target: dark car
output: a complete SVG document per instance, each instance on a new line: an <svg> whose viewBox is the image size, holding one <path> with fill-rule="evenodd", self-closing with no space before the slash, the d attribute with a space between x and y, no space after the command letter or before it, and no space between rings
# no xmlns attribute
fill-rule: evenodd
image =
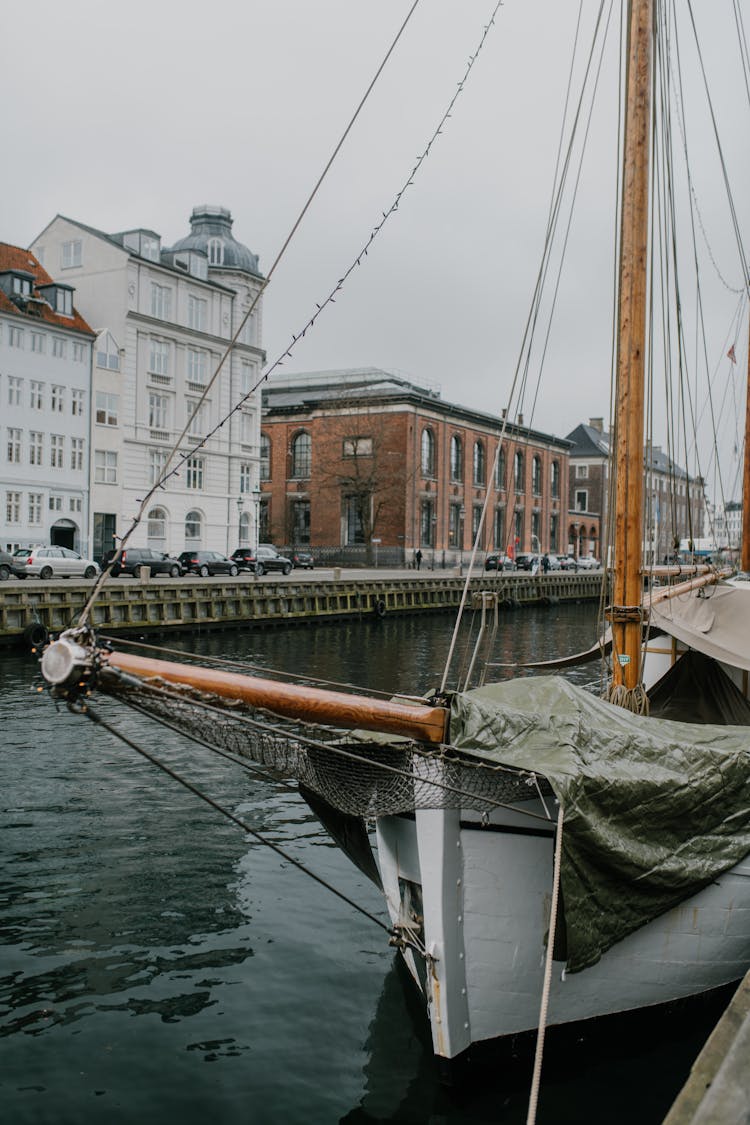
<svg viewBox="0 0 750 1125"><path fill-rule="evenodd" d="M11 577L26 578L27 576L24 567L25 560L21 561L13 556L4 551L0 550L0 581L5 581Z"/></svg>
<svg viewBox="0 0 750 1125"><path fill-rule="evenodd" d="M299 550L294 549L290 555L294 568L309 569L314 569L314 560L313 556L309 551L301 549Z"/></svg>
<svg viewBox="0 0 750 1125"><path fill-rule="evenodd" d="M182 552L179 556L179 561L185 573L196 573L203 577L211 575L227 574L233 577L237 575L239 568L237 562L216 551L204 550Z"/></svg>
<svg viewBox="0 0 750 1125"><path fill-rule="evenodd" d="M136 548L126 547L117 561L113 566L111 572L113 576L126 575L139 576L144 568L148 567L152 575L164 574L174 578L183 574L183 567L178 559L165 553L147 548ZM104 556L104 567L106 567L117 552L113 549Z"/></svg>
<svg viewBox="0 0 750 1125"><path fill-rule="evenodd" d="M535 554L523 553L519 553L516 557L516 565L517 569L530 571L534 568L535 564L539 564L540 560L539 556Z"/></svg>
<svg viewBox="0 0 750 1125"><path fill-rule="evenodd" d="M512 571L516 569L514 560L508 556L503 554L488 554L485 560L484 570Z"/></svg>
<svg viewBox="0 0 750 1125"><path fill-rule="evenodd" d="M292 572L293 564L291 559L280 554L271 544L261 544L256 550L252 548L239 548L233 553L232 558L237 564L252 570L259 576L271 571L279 571L286 575Z"/></svg>

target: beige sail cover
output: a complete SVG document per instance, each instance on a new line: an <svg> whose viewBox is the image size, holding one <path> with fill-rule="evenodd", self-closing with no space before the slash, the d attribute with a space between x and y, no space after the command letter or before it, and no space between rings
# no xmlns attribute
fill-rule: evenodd
<svg viewBox="0 0 750 1125"><path fill-rule="evenodd" d="M651 607L650 625L660 628L684 644L721 662L745 670L750 670L750 589L727 585L712 586L661 602Z"/></svg>

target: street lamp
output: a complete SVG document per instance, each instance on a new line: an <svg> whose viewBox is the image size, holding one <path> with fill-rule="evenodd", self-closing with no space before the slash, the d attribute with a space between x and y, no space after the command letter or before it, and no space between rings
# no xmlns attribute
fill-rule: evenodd
<svg viewBox="0 0 750 1125"><path fill-rule="evenodd" d="M257 484L253 490L252 496L255 510L255 541L256 550L259 545L260 539L260 525L259 521L260 517L260 508L262 493L261 487Z"/></svg>
<svg viewBox="0 0 750 1125"><path fill-rule="evenodd" d="M575 537L574 548L575 569L578 570L578 566L580 546L579 532L580 524L577 520L574 524Z"/></svg>
<svg viewBox="0 0 750 1125"><path fill-rule="evenodd" d="M242 516L244 508L244 496L240 495L237 499L236 503L238 512L238 533L237 540L238 546L243 546L242 539Z"/></svg>

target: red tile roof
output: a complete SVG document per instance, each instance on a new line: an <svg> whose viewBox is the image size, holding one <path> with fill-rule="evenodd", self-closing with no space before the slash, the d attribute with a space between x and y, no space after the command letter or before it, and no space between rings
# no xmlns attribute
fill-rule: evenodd
<svg viewBox="0 0 750 1125"><path fill-rule="evenodd" d="M14 315L27 322L40 321L52 326L79 331L94 336L95 332L78 312L74 309L72 318L56 313L47 303L33 304L34 312L23 311L0 290L0 311ZM6 243L0 242L0 272L11 270L20 270L34 275L33 296L41 297L37 287L56 284L35 257L29 250Z"/></svg>

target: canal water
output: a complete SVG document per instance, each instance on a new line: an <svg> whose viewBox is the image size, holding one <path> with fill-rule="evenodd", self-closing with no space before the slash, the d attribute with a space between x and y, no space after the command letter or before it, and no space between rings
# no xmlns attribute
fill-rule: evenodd
<svg viewBox="0 0 750 1125"><path fill-rule="evenodd" d="M381 929L232 825L122 744L84 719L58 709L40 686L34 659L6 652L0 654L0 1112L7 1125L159 1125L276 1125L396 1122L431 1125L525 1121L529 1076L496 1072L457 1092L438 1083L425 1025ZM440 614L271 631L181 635L182 648L384 689L425 690L440 678L453 620ZM542 1123L661 1122L716 1016L710 1013L683 1019L664 1035L611 1044L583 1041L562 1055L546 1054L538 1121ZM105 701L107 715L190 780L375 915L385 918L377 890L337 851L292 787L252 775ZM503 620L496 659L505 662L580 650L594 639L595 609L589 606L558 606L507 613ZM595 664L573 673L582 683L597 678Z"/></svg>

